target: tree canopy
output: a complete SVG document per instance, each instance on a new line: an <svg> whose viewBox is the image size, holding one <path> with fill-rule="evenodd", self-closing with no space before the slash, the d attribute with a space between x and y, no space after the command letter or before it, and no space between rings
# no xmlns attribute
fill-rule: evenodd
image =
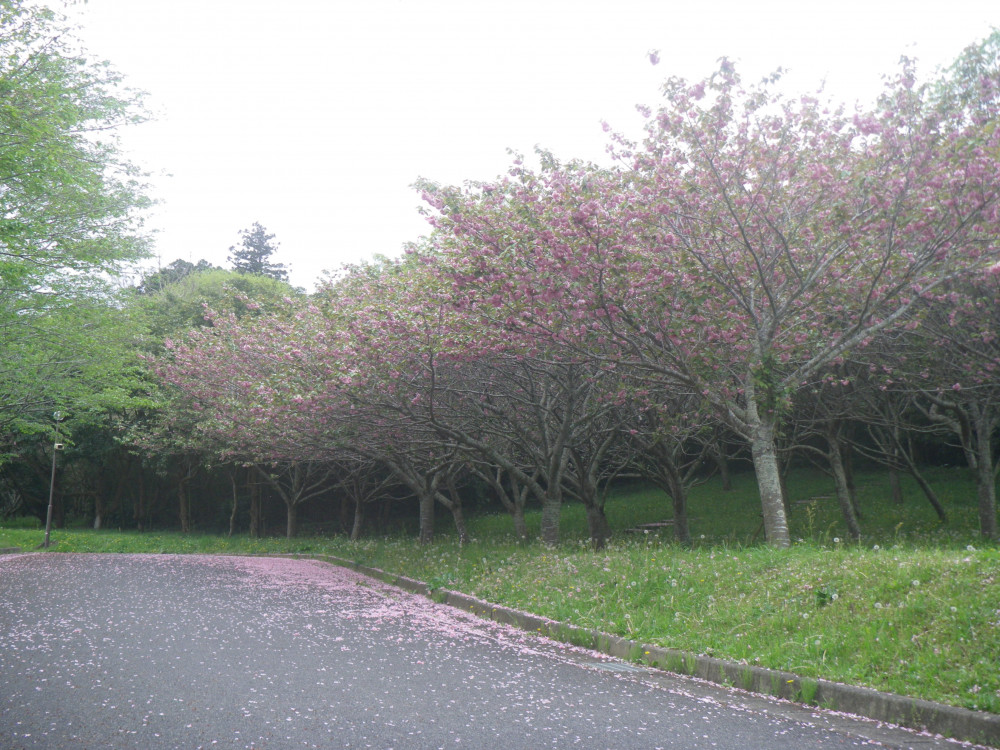
<svg viewBox="0 0 1000 750"><path fill-rule="evenodd" d="M54 409L73 410L79 390L72 378L93 370L94 359L103 357L95 327L116 307L111 281L145 253L147 241L142 232L142 210L148 206L142 172L124 157L117 143L118 129L145 119L141 95L125 87L120 76L105 62L95 61L79 48L58 14L34 3L0 0L0 295L0 421L15 441L17 433L49 429ZM6 438L0 450L11 448Z"/></svg>
<svg viewBox="0 0 1000 750"><path fill-rule="evenodd" d="M703 81L668 80L660 108L648 111L645 137L640 143L612 133L615 167L561 161L542 151L538 170L517 160L506 177L458 188L420 182L434 232L404 260L350 269L315 295L275 317L242 321L228 314L170 350L160 374L184 395L199 435L250 460L329 460L345 447L367 448L421 499L421 523L436 500L457 515L461 505L446 488L463 469L477 474L510 497L527 490L542 504L545 541L556 541L558 507L566 496L585 503L595 543L606 537L600 489L621 465L648 472L643 450L668 467L654 480L682 495L686 468L719 447L720 434L745 446L757 475L766 538L777 547L790 544L781 466L801 437L832 464L851 536L859 534L844 475L844 419L864 419L841 389L871 385L889 350L925 321L928 299L962 300L966 283L996 270L1000 252L1000 138L994 41L987 40L934 82L918 83L914 63L905 60L874 108L850 112L810 96L788 96L775 78L746 86L728 60ZM995 500L983 494L982 533L996 534Z"/></svg>
<svg viewBox="0 0 1000 750"><path fill-rule="evenodd" d="M218 522L220 477L233 501L228 523L235 528L241 491L250 496L250 529L260 532L262 494L284 501L287 533L294 534L301 507L338 487L354 486L356 534L373 486L417 500L421 542L432 540L435 507L446 507L464 539L463 504L472 493L491 493L511 515L517 535L526 536L525 506L539 506L543 541L557 543L562 504L581 503L596 547L611 534L603 504L609 488L625 474L658 484L671 498L678 541L689 542L688 489L735 458L753 467L760 497L761 530L775 547L791 544L785 472L792 461L810 461L831 474L849 537L860 539L862 524L852 489L850 457L856 454L919 478L914 438L953 441L975 473L981 534L996 537L997 397L1000 253L1000 38L996 33L925 83L906 59L873 106L848 110L813 96L790 96L777 76L748 86L728 60L700 82L670 78L639 139L611 132L612 165L600 166L539 152L535 168L517 156L507 173L490 182L448 186L419 181L432 232L404 256L344 268L309 296L288 286L273 235L256 222L230 250L231 271L178 259L118 299L97 284L142 247L133 217L142 193L120 194L127 169L94 129L58 136L78 122L51 104L49 136L13 108L0 115L27 129L23 137L0 136L0 163L12 188L0 195L1 313L0 424L17 435L0 448L41 459L53 409L71 412L66 430L90 430L91 457L120 466L117 496L127 494L129 471L140 485L132 517L141 525L170 514L187 530L200 518ZM60 66L26 41L51 18L0 0L20 36L23 60ZM104 157L99 187L122 200L117 218L74 191L97 189L80 176ZM109 128L135 103L126 97L105 111ZM61 211L99 210L79 228ZM93 466L78 473L97 488L106 480ZM73 143L92 164L74 172ZM920 486L943 521L942 508L925 481ZM166 477L178 512L167 509ZM206 508L194 504L203 478ZM152 501L142 483L154 471ZM35 85L60 80L47 72ZM37 158L51 144L52 161Z"/></svg>
<svg viewBox="0 0 1000 750"><path fill-rule="evenodd" d="M203 259L194 264L182 259L178 259L159 269L145 274L136 288L136 292L141 295L150 295L162 291L171 285L195 273L212 270L223 270Z"/></svg>
<svg viewBox="0 0 1000 750"><path fill-rule="evenodd" d="M124 87L122 79L107 63L92 61L77 49L55 12L17 0L1 0L0 7L0 97L0 185L0 291L7 300L43 289L86 286L95 276L116 272L145 253L146 239L137 231L141 225L140 211L148 205L140 170L123 157L116 142L118 128L144 120L141 95Z"/></svg>

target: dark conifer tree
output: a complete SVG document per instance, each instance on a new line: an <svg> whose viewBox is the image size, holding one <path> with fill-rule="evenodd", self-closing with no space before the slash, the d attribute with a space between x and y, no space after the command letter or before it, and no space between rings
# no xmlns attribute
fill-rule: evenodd
<svg viewBox="0 0 1000 750"><path fill-rule="evenodd" d="M273 243L274 235L268 234L266 229L259 223L255 222L250 229L240 230L241 242L240 246L230 246L228 260L236 272L266 276L282 281L288 282L288 270L284 264L277 264L270 261L271 256L278 250L278 243Z"/></svg>

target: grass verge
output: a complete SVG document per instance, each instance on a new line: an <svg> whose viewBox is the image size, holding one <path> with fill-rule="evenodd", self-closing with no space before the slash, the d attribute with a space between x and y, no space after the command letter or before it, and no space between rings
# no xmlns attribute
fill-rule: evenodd
<svg viewBox="0 0 1000 750"><path fill-rule="evenodd" d="M880 502L880 478L873 475L859 488L867 536L861 545L842 542L836 510L821 480L799 477L793 486L791 526L796 543L785 551L749 543L758 518L745 486L726 494L706 484L691 498L695 546L683 548L664 535L619 533L607 549L594 553L585 538L585 521L579 508L567 505L563 517L564 543L554 548L514 541L503 516L478 516L469 523L475 542L460 547L452 535L441 533L434 545L418 546L412 538L367 539L353 544L342 537L305 537L293 540L154 533L55 531L56 551L245 554L296 552L335 555L554 619L656 645L857 685L1000 714L1000 550L974 534L974 512L961 476L941 483L940 496L948 505L952 525L942 526L917 497L903 508ZM608 516L617 529L663 518L667 504L659 493L633 488L609 499ZM0 547L35 548L43 539L39 528L0 528Z"/></svg>

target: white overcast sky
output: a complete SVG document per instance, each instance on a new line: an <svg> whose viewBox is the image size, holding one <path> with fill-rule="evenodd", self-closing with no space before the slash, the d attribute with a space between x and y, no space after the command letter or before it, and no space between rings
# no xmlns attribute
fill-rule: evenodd
<svg viewBox="0 0 1000 750"><path fill-rule="evenodd" d="M449 184L494 178L510 165L507 147L530 155L536 143L563 158L603 159L605 140L601 120L626 133L640 134L636 104L657 105L659 84L672 74L697 79L710 74L722 55L735 59L745 80L757 79L780 66L792 71L787 83L797 91L814 90L824 78L829 92L842 102L871 101L903 53L918 58L927 74L1000 25L1000 3L995 0L773 0L608 0L90 0L68 8L91 55L110 60L134 87L147 91L156 120L128 133L125 143L134 160L153 173L153 196L162 202L150 216L159 263L205 259L222 266L240 231L257 221L275 235L280 247L275 260L291 266L293 283L310 290L323 271L380 254L398 256L403 244L427 233L412 184L418 176ZM646 52L660 49L660 65L650 66Z"/></svg>

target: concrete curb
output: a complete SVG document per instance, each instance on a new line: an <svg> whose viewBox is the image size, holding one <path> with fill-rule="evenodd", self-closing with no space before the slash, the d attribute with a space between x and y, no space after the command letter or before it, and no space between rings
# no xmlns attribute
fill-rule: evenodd
<svg viewBox="0 0 1000 750"><path fill-rule="evenodd" d="M0 548L0 554L12 554L19 553L22 551L20 547L9 547L7 548Z"/></svg>
<svg viewBox="0 0 1000 750"><path fill-rule="evenodd" d="M433 589L426 583L351 561L326 555L292 554L274 555L278 557L314 559L349 569L475 615L530 632L536 632L557 641L590 649L623 660L642 663L655 668L757 693L776 697L807 705L862 716L875 720L964 741L1000 748L1000 714L991 714L824 680L802 677L792 673L732 662L679 650L649 645L617 636L564 623L484 601L468 595L441 588Z"/></svg>

